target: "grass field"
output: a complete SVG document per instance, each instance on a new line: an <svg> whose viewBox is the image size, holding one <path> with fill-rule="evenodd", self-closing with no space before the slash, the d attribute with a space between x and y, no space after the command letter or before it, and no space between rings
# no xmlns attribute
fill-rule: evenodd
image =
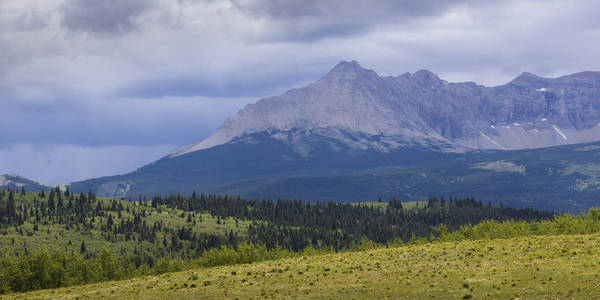
<svg viewBox="0 0 600 300"><path fill-rule="evenodd" d="M96 228L89 230L76 230L72 227L68 229L66 225L47 222L38 222L38 230L34 230L34 219L30 216L20 228L10 226L0 230L0 254L7 254L22 253L26 247L30 251L35 251L43 247L50 249L61 249L67 252L78 252L83 241L89 253L97 253L106 247L110 249L112 253L131 254L135 248L152 251L156 248L154 244L147 241L126 240L121 236L112 241L108 242L102 237L103 232ZM220 219L207 213L195 214L192 220L197 221L193 225L187 217L191 213L162 206L158 209L148 206L140 205L133 202L114 200L124 207L119 219L117 212L105 212L117 220L124 219L133 219L133 215L129 211L145 212L144 220L150 225L159 222L171 228L178 228L183 227L190 228L196 233L217 234L223 236L232 231L242 236L245 235L251 221L238 220L238 222L232 218L226 218ZM37 193L28 193L24 196L16 194L15 196L19 204L31 204ZM104 207L109 207L114 199L98 198ZM105 221L107 217L97 217L96 221ZM162 242L163 236L159 232L157 240Z"/></svg>
<svg viewBox="0 0 600 300"><path fill-rule="evenodd" d="M103 232L96 228L89 230L77 230L73 227L69 228L65 225L48 222L38 222L38 229L34 231L34 221L30 216L21 227L10 226L0 230L0 254L22 254L25 250L33 252L43 247L51 249L60 249L70 253L77 253L80 249L81 243L84 242L89 253L97 253L106 247L113 253L124 255L131 254L135 248L151 252L155 250L155 245L147 241L126 240L121 236L109 242L102 237ZM163 205L157 209L147 205L141 205L131 202L101 197L97 199L105 207L109 207L114 200L123 207L121 218L117 218L117 212L105 212L117 220L124 219L133 219L133 215L129 211L145 212L144 220L150 225L159 222L171 228L178 228L183 227L192 228L195 233L217 234L223 236L232 231L243 237L252 221L242 220L237 221L232 218L226 218L220 219L207 213L199 214L194 214L196 225L191 224L187 216L191 213L182 210L170 208ZM38 193L28 193L24 195L15 194L18 203L31 205ZM426 207L427 202L403 202L404 208ZM360 204L383 209L387 207L387 202L364 202ZM106 221L106 217L97 217L96 221ZM162 242L163 236L159 232L157 240Z"/></svg>
<svg viewBox="0 0 600 300"><path fill-rule="evenodd" d="M600 234L544 236L415 245L386 249L302 257L250 264L210 268L138 278L130 280L31 292L7 296L6 299L248 299L340 299L399 299L471 299L596 299L600 298Z"/></svg>
<svg viewBox="0 0 600 300"><path fill-rule="evenodd" d="M406 202L402 202L402 207L406 209L411 209L422 208L426 207L428 202L426 201L408 201ZM366 205L371 207L378 208L384 210L388 207L388 202L381 202L373 201L371 202L367 202L351 203L354 205Z"/></svg>

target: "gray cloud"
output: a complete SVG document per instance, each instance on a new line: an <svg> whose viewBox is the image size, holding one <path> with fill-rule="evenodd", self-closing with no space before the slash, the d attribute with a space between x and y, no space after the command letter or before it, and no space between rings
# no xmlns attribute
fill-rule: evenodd
<svg viewBox="0 0 600 300"><path fill-rule="evenodd" d="M330 0L315 0L297 1L275 0L233 0L232 3L241 10L257 15L266 16L277 19L292 19L306 17L333 17L337 19L347 18L364 19L372 19L378 17L382 17L389 19L400 16L418 17L425 15L433 15L438 14L450 7L461 3L478 2L480 3L484 1L462 0L422 0L418 1L408 0L377 0L373 1L357 0L340 1Z"/></svg>
<svg viewBox="0 0 600 300"><path fill-rule="evenodd" d="M0 174L11 174L17 171L19 175L50 185L62 184L83 179L127 173L136 169L140 166L149 163L162 157L172 149L175 145L129 146L108 146L92 148L75 145L47 144L17 144L0 149Z"/></svg>
<svg viewBox="0 0 600 300"><path fill-rule="evenodd" d="M288 72L276 72L265 74L261 74L254 77L238 76L233 77L226 81L212 79L204 79L190 76L186 77L166 77L140 80L127 85L119 89L115 95L123 97L158 98L171 96L178 97L186 97L195 96L225 98L248 97L255 97L255 99L284 92L287 87L291 87L302 82L309 82L322 75L311 72L305 71L292 74Z"/></svg>
<svg viewBox="0 0 600 300"><path fill-rule="evenodd" d="M32 0L0 1L0 104L2 108L0 148L13 150L0 152L0 172L32 174L41 155L67 157L79 152L97 155L106 173L123 171L118 160L111 161L110 157L124 157L138 151L140 156L155 157L159 145L181 146L206 137L227 117L248 103L316 80L341 60L355 60L383 75L394 75L426 68L451 81L472 81L488 85L503 84L525 70L544 76L557 76L584 70L600 70L597 54L600 50L600 2L591 0L565 1L487 1L464 0L442 1L334 1L222 0L200 1L166 0L134 1ZM79 168L74 164L52 181L72 180L68 173L79 174L79 179L98 174L84 169L90 167L82 162ZM52 173L49 167L39 172ZM112 155L99 155L103 150Z"/></svg>
<svg viewBox="0 0 600 300"><path fill-rule="evenodd" d="M297 41L308 42L326 38L350 37L360 35L380 26L388 24L406 24L423 17L435 17L458 5L484 5L491 1L483 0L478 1L470 0L422 0L418 1L406 0L379 0L375 1L353 0L344 1L324 0L291 1L281 0L231 0L235 7L244 13L257 18L261 18L269 23L268 28L259 39L270 41L278 40L285 41Z"/></svg>
<svg viewBox="0 0 600 300"><path fill-rule="evenodd" d="M19 30L36 30L45 28L49 26L48 15L43 15L38 11L34 9L23 13L17 17L14 21L15 27Z"/></svg>
<svg viewBox="0 0 600 300"><path fill-rule="evenodd" d="M213 98L207 99L187 98L137 99L120 98L111 100L106 99L100 100L59 99L42 105L35 103L23 103L23 101L3 101L3 116L0 120L0 128L11 128L3 132L0 146L6 147L12 144L49 144L78 145L87 147L122 146L150 146L158 144L184 145L206 137L214 131L226 118L254 99L248 98Z"/></svg>
<svg viewBox="0 0 600 300"><path fill-rule="evenodd" d="M66 0L62 5L60 11L62 15L62 22L63 26L70 30L75 31L110 34L127 32L136 28L135 18L146 11L157 6L156 0Z"/></svg>

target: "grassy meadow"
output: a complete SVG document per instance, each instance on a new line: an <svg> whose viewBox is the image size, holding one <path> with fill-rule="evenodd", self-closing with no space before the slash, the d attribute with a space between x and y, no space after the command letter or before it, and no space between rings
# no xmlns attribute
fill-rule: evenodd
<svg viewBox="0 0 600 300"><path fill-rule="evenodd" d="M67 252L79 252L83 241L89 253L98 253L104 248L108 248L112 253L131 254L135 248L152 251L156 248L154 243L132 239L128 240L120 236L108 242L103 237L103 232L96 227L90 230L74 230L75 228L53 222L37 222L32 218L28 218L21 227L11 226L0 230L0 254L23 253L25 248L31 253L43 247L51 249L62 249ZM98 223L105 222L109 214L116 220L134 218L133 211L145 213L144 221L148 224L160 223L167 227L176 228L182 227L189 228L194 232L199 233L215 234L224 236L232 231L244 235L251 221L237 220L230 218L218 218L207 213L197 214L164 206L156 208L140 203L107 198L98 198L94 203L94 207L99 202L104 207L110 207L114 201L124 208L119 213L112 211L105 211L106 216L95 218ZM24 195L16 195L19 204L27 203L31 204L38 195L34 193L28 193ZM164 236L158 235L157 240L162 241ZM34 223L37 224L37 230L34 229Z"/></svg>
<svg viewBox="0 0 600 300"><path fill-rule="evenodd" d="M439 242L364 251L299 257L250 264L216 267L110 282L9 295L6 299L337 299L489 299L600 299L600 234L582 235L554 235L500 239L452 242Z"/></svg>

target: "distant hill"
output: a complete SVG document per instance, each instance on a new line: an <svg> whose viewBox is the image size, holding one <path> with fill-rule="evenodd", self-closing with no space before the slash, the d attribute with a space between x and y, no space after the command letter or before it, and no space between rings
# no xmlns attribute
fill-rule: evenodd
<svg viewBox="0 0 600 300"><path fill-rule="evenodd" d="M408 200L423 200L429 195L467 195L522 206L530 205L540 208L570 210L588 207L596 193L595 168L568 169L570 164L579 165L580 159L594 165L595 150L575 152L561 149L575 149L581 146L552 149L554 162L539 156L546 150L507 152L503 150L539 149L548 147L600 141L600 72L583 72L552 79L524 73L505 85L494 87L487 87L471 83L450 83L425 70L385 78L353 61L340 63L318 81L275 97L266 98L249 105L230 118L209 138L176 150L159 160L128 174L87 180L73 183L71 187L74 191L92 191L101 196L135 197L142 195L201 192L225 192L251 197L289 197L307 200L370 201L379 196L401 196ZM503 162L504 157L511 158L526 155L534 166L523 160ZM552 174L542 172L541 166L554 170ZM529 183L517 190L514 183ZM534 189L546 185L552 188Z"/></svg>
<svg viewBox="0 0 600 300"><path fill-rule="evenodd" d="M32 180L16 175L10 175L6 174L4 175L0 175L0 190L12 189L15 190L21 190L24 186L27 192L28 191L38 192L42 190L49 191L51 187L44 185Z"/></svg>
<svg viewBox="0 0 600 300"><path fill-rule="evenodd" d="M516 207L532 207L543 209L577 213L590 207L600 205L600 143L590 143L528 150L473 152L461 155L448 154L437 161L410 166L394 166L374 168L367 168L342 175L303 176L293 175L250 180L215 188L215 192L272 199L283 198L294 198L317 201L373 201L380 197L387 199L397 197L403 201L422 200L432 196L461 197L474 196L485 201Z"/></svg>

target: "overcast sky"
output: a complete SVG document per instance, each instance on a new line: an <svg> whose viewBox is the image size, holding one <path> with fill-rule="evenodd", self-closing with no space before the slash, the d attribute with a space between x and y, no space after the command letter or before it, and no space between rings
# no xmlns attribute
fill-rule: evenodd
<svg viewBox="0 0 600 300"><path fill-rule="evenodd" d="M125 173L163 156L175 148L200 140L216 129L225 118L249 103L316 80L341 60L354 60L382 75L393 75L427 69L450 81L472 81L487 85L501 85L524 71L552 77L587 70L600 70L600 1L473 1L399 0L392 1L262 0L0 0L0 173L18 174L49 184L65 183L86 178Z"/></svg>

